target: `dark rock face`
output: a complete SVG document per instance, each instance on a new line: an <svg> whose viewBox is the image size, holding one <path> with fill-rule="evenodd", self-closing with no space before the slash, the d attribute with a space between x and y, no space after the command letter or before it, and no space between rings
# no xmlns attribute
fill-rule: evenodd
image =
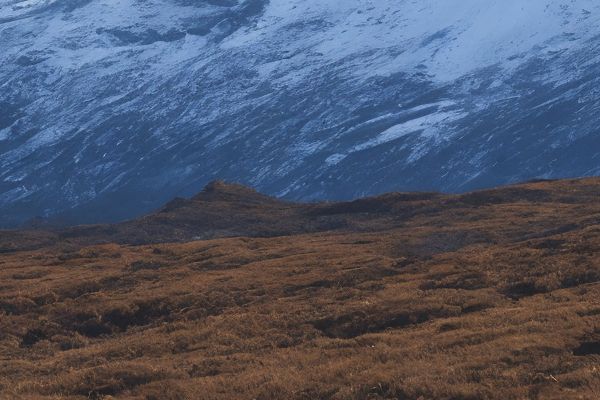
<svg viewBox="0 0 600 400"><path fill-rule="evenodd" d="M426 190L461 191L536 178L554 178L600 174L600 135L598 125L600 59L598 33L600 6L590 1L538 0L526 3L512 0L498 8L481 9L474 0L461 2L450 10L439 0L414 3L382 0L368 7L350 2L261 0L108 2L59 1L11 2L0 13L0 225L14 225L37 216L58 217L77 223L125 219L155 209L175 196L190 196L216 177L245 183L267 193L295 200L344 199L394 190Z"/></svg>

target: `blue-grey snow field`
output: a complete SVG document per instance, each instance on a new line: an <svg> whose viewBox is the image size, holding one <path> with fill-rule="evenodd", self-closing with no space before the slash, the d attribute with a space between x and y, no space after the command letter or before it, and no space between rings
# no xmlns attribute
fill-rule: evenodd
<svg viewBox="0 0 600 400"><path fill-rule="evenodd" d="M154 209L175 196L190 196L214 178L236 181L290 200L343 199L389 191L434 190L456 192L532 179L600 174L600 0L0 0L0 226L14 226L37 216L72 222L94 222L128 218Z"/></svg>

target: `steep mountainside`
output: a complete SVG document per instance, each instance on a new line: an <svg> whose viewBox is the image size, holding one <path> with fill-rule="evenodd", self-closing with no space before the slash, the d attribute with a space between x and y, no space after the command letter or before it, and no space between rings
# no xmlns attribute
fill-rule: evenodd
<svg viewBox="0 0 600 400"><path fill-rule="evenodd" d="M594 0L421 0L197 0L120 0L0 0L0 209L0 224L18 223L36 216L59 216L82 223L124 218L150 211L176 195L189 196L215 177L234 180L289 199L343 199L395 190L427 190L460 191L529 179L600 174L600 136L598 126L600 59L600 4Z"/></svg>
<svg viewBox="0 0 600 400"><path fill-rule="evenodd" d="M174 201L156 213L124 224L76 228L60 232L6 232L0 239L0 394L2 399L268 400L328 399L333 400L425 400L598 400L600 393L600 201L600 178L580 180L544 181L458 195L396 193L344 203L291 204L275 200L242 186L214 183L192 199ZM131 245L123 239L161 239L150 244ZM28 244L28 248L4 247L5 239ZM169 232L180 232L177 243L169 243ZM193 235L203 235L206 240L193 240Z"/></svg>

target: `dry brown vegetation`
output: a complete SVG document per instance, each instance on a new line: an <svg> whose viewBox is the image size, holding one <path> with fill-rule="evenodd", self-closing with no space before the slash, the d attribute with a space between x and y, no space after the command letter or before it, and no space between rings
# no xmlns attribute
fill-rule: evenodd
<svg viewBox="0 0 600 400"><path fill-rule="evenodd" d="M0 393L2 399L416 399L600 399L600 178L525 184L463 195L393 194L353 202L305 205L282 203L238 186L215 184L192 200L176 200L154 215L123 224L74 228L50 232L5 232L0 235Z"/></svg>

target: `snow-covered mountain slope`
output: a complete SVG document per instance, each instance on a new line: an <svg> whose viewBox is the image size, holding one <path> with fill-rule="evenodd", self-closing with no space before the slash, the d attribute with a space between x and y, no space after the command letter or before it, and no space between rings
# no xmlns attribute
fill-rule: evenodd
<svg viewBox="0 0 600 400"><path fill-rule="evenodd" d="M77 222L124 218L152 209L175 195L189 195L216 177L246 183L268 193L294 199L347 198L391 190L432 190L457 191L529 179L600 174L600 3L595 0L161 0L0 0L0 224L17 223L34 216L71 215Z"/></svg>

